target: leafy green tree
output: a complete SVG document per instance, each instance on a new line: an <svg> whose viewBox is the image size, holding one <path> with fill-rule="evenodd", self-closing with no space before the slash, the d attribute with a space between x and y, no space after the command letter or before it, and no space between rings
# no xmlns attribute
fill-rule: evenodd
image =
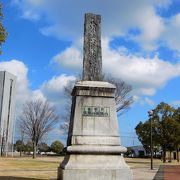
<svg viewBox="0 0 180 180"><path fill-rule="evenodd" d="M31 151L32 153L33 149L33 145L32 141L28 141L26 145L25 146L25 152L28 152L30 154Z"/></svg>
<svg viewBox="0 0 180 180"><path fill-rule="evenodd" d="M50 148L46 143L43 142L39 144L38 147L38 148L40 152L48 152Z"/></svg>
<svg viewBox="0 0 180 180"><path fill-rule="evenodd" d="M143 146L147 153L150 153L150 132L151 134L150 129L150 120L148 120L143 123L141 122L135 127L136 133L138 136L139 141L141 142ZM153 143L153 147L157 147L158 145L158 139L156 129L155 127L156 125L155 119L152 119L152 133ZM154 149L155 151L155 148Z"/></svg>
<svg viewBox="0 0 180 180"><path fill-rule="evenodd" d="M138 136L139 141L141 142L143 146L147 153L151 152L150 151L150 126L149 121L145 121L143 124L143 122L139 122L139 124L135 127L136 133Z"/></svg>
<svg viewBox="0 0 180 180"><path fill-rule="evenodd" d="M3 17L4 17L3 14L2 9L2 5L0 2L0 54L2 52L1 49L2 43L4 43L6 39L7 35L7 33L2 23Z"/></svg>
<svg viewBox="0 0 180 180"><path fill-rule="evenodd" d="M15 144L15 148L19 153L20 151L20 156L22 156L22 152L26 151L25 150L25 145L23 141L21 140L17 140Z"/></svg>
<svg viewBox="0 0 180 180"><path fill-rule="evenodd" d="M166 151L170 151L170 155L173 150L180 148L179 147L180 135L180 125L179 121L180 114L180 110L179 108L176 110L172 107L166 103L162 102L153 110L152 119L152 127L153 143L153 147L160 147L163 151L163 162L167 161L166 160ZM135 129L137 134L140 141L148 153L151 150L149 149L150 145L150 121L148 120L143 123L141 122L137 125Z"/></svg>
<svg viewBox="0 0 180 180"><path fill-rule="evenodd" d="M166 118L164 121L164 127L165 125L164 129L166 133L165 137L167 142L167 149L170 153L170 157L169 161L171 162L172 161L171 156L172 151L175 150L175 135L176 127L174 119Z"/></svg>
<svg viewBox="0 0 180 180"><path fill-rule="evenodd" d="M174 133L174 138L173 143L174 141L174 146L177 152L177 160L179 163L179 156L180 142L180 107L176 109L173 115L174 128L173 135Z"/></svg>
<svg viewBox="0 0 180 180"><path fill-rule="evenodd" d="M64 147L64 145L59 141L57 140L53 142L50 147L51 151L55 153L60 154Z"/></svg>
<svg viewBox="0 0 180 180"><path fill-rule="evenodd" d="M156 122L156 131L159 145L160 145L163 151L163 162L166 162L166 152L169 150L171 153L173 149L173 129L174 125L172 121L174 112L174 108L167 104L168 103L161 102L155 109L153 113L153 118L155 118Z"/></svg>

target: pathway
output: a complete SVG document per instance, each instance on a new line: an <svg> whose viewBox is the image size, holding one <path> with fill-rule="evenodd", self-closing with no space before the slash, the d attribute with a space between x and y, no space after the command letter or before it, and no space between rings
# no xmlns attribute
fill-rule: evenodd
<svg viewBox="0 0 180 180"><path fill-rule="evenodd" d="M154 180L180 180L180 165L161 165L159 169L154 178Z"/></svg>

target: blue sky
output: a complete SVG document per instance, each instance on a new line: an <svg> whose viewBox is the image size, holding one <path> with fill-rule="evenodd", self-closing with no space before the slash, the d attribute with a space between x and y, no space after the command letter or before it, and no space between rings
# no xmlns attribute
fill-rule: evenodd
<svg viewBox="0 0 180 180"><path fill-rule="evenodd" d="M132 85L133 89L132 94L134 98L134 103L129 111L119 118L120 133L122 137L122 144L127 146L139 144L133 128L141 121L147 120L148 116L147 110L155 108L162 100L176 107L180 105L180 43L180 1L176 0L153 0L149 1L139 0L128 1L120 0L89 0L85 1L79 0L3 0L4 19L3 23L6 28L9 35L3 46L3 53L0 57L0 70L6 70L18 76L17 97L17 114L19 114L23 103L31 98L41 98L46 99L55 104L62 114L65 102L63 94L63 87L70 81L82 72L82 41L83 33L84 13L89 12L101 14L102 18L102 38L103 72L119 78ZM59 125L46 139L50 142L55 139L62 139L62 135L59 131Z"/></svg>

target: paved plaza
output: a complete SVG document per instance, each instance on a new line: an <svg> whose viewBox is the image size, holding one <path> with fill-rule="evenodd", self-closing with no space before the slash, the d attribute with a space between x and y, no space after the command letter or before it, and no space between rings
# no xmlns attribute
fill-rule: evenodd
<svg viewBox="0 0 180 180"><path fill-rule="evenodd" d="M159 169L154 178L154 180L179 180L180 178L180 165L161 165L159 168Z"/></svg>

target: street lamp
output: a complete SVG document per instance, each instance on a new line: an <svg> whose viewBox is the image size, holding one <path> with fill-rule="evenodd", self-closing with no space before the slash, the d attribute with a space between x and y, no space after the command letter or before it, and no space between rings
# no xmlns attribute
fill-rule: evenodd
<svg viewBox="0 0 180 180"><path fill-rule="evenodd" d="M151 158L151 170L153 170L153 151L152 138L152 122L153 110L149 110L151 111L148 111L150 123L150 144Z"/></svg>

